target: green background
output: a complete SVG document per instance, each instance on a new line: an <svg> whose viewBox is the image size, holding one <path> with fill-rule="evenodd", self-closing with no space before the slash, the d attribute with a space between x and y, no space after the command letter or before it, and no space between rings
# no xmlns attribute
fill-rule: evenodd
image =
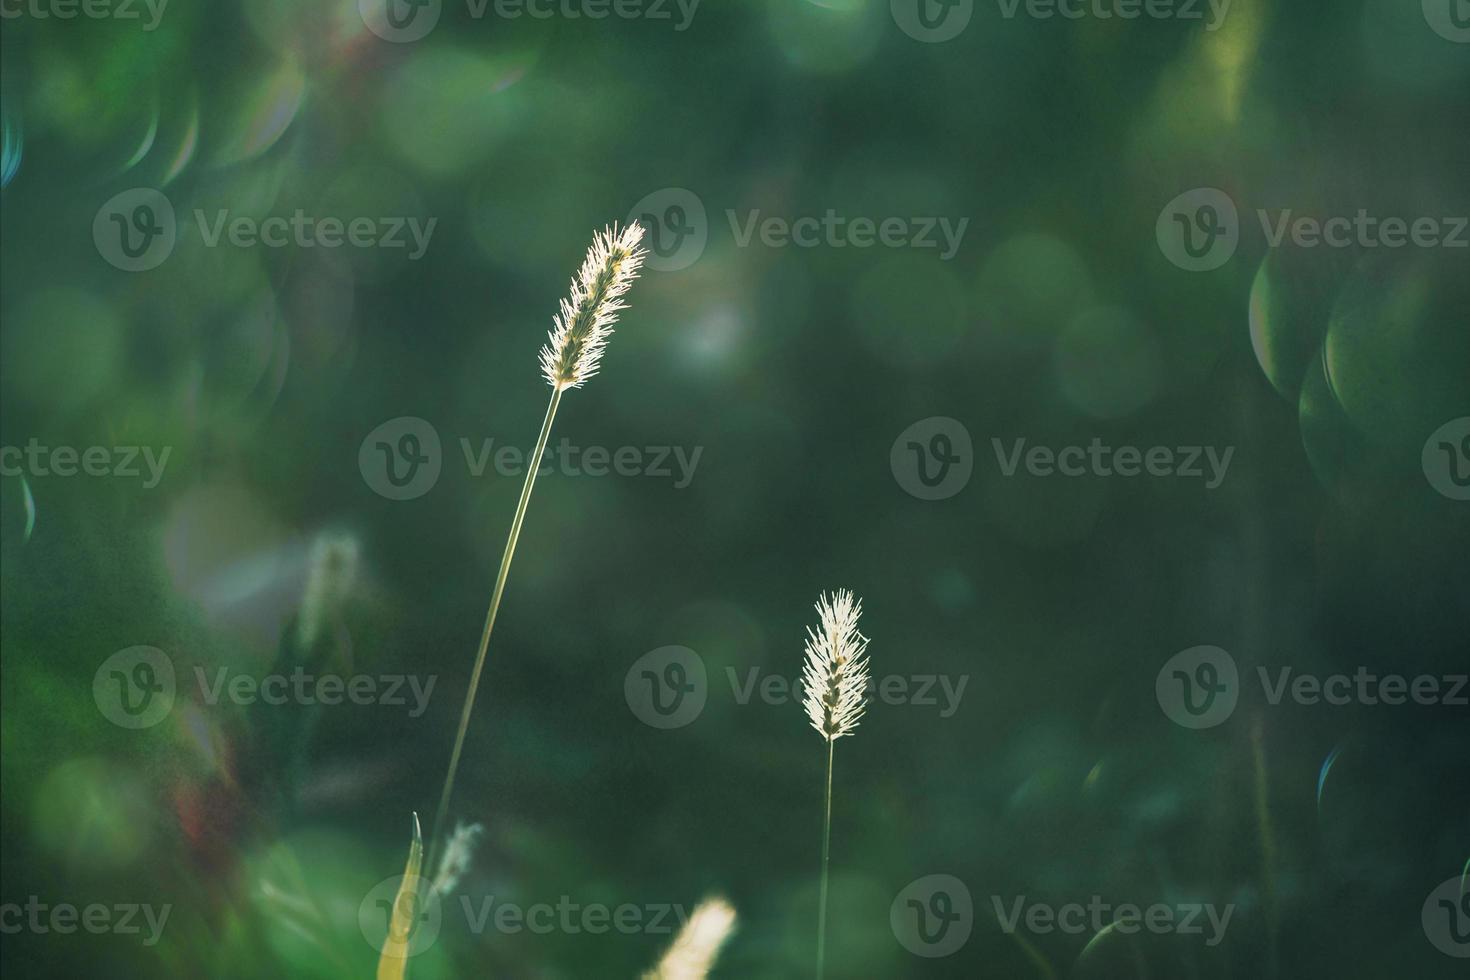
<svg viewBox="0 0 1470 980"><path fill-rule="evenodd" d="M459 440L529 447L549 396L535 354L593 232L665 187L692 190L707 211L708 246L687 269L644 271L595 380L565 397L553 437L577 446L700 448L694 479L552 474L539 481L493 641L452 813L488 828L461 893L515 903L683 904L724 893L742 917L715 977L812 975L825 749L796 704L737 703L726 670L796 677L817 593L844 586L860 594L875 674L968 678L958 710L878 703L837 751L828 974L835 977L1439 978L1464 970L1425 939L1420 905L1470 859L1470 712L1452 707L1270 704L1252 684L1225 725L1196 732L1171 724L1154 697L1155 674L1179 650L1216 644L1242 667L1438 675L1466 670L1468 505L1434 492L1420 464L1428 434L1470 410L1465 251L1270 248L1255 212L1416 217L1470 214L1470 50L1431 31L1417 2L1235 2L1218 31L1196 21L1011 18L984 2L954 40L922 44L877 0L703 0L691 21L473 18L453 2L427 39L389 44L365 30L353 2L172 0L155 32L125 21L7 19L3 25L4 188L0 301L0 444L170 447L162 481L27 474L0 477L4 901L172 903L161 943L121 936L5 934L0 955L16 976L369 977L375 958L355 919L369 888L402 869L412 811L430 821L520 477L468 471ZM356 580L325 629L353 672L437 678L429 708L213 706L183 692L165 722L140 732L112 726L92 699L92 675L113 652L143 644L167 651L185 684L197 667L252 674L316 659L290 646L316 538L330 532L356 542ZM630 977L653 964L668 936L471 933L451 915L414 977ZM1027 901L1234 904L1224 942L1177 936L1006 935L991 905ZM192 213L438 219L424 258L384 249L205 247ZM1183 478L1004 476L991 445L1234 446L1223 485ZM727 218L823 216L968 219L952 260L933 249L740 246ZM179 215L179 243L158 269L130 274L105 262L90 231L105 201L136 186L163 190ZM1239 207L1240 249L1216 271L1193 273L1170 264L1154 235L1161 208L1192 187L1222 188ZM960 877L974 899L974 934L949 958L911 956L889 928L889 906L908 883L931 873ZM693 723L665 732L641 723L622 696L634 660L667 644L694 649L709 669L708 705ZM357 459L367 433L400 415L427 419L443 440L442 476L424 497L396 502L373 492ZM889 452L906 427L934 415L956 418L973 439L973 477L948 500L907 494Z"/></svg>

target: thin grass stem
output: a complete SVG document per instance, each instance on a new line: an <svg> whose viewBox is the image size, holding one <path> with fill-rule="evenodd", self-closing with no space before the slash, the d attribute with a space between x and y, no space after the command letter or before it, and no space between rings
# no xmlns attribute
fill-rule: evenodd
<svg viewBox="0 0 1470 980"><path fill-rule="evenodd" d="M449 766L431 831L428 858L424 867L434 868L433 860L441 840L463 747L487 653L490 639L504 591L513 557L524 521L539 466L564 389L555 385L534 451L527 465L527 473L517 506L488 609L473 669L467 690Z"/></svg>
<svg viewBox="0 0 1470 980"><path fill-rule="evenodd" d="M835 740L829 740L825 802L825 814L822 853L822 864L820 884L818 940L817 951L817 980L823 980L825 961L825 931L827 912L832 802L833 769Z"/></svg>

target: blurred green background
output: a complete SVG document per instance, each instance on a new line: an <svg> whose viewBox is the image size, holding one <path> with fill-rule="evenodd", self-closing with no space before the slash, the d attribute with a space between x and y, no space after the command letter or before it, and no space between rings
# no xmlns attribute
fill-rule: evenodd
<svg viewBox="0 0 1470 980"><path fill-rule="evenodd" d="M677 224L668 188L685 188L704 210L705 246L685 268L645 270L596 380L565 397L553 437L579 447L676 447L701 454L691 479L552 472L539 481L492 645L451 816L487 827L462 894L517 904L683 904L726 894L741 917L714 977L812 975L825 751L797 704L738 703L727 670L795 677L818 591L845 586L861 595L875 674L968 679L958 710L879 702L836 754L830 977L1433 978L1464 975L1425 935L1420 906L1470 859L1470 712L1463 707L1271 704L1248 683L1233 718L1204 732L1171 724L1155 698L1155 675L1174 653L1204 643L1228 649L1247 678L1261 665L1315 673L1463 674L1470 631L1470 504L1435 491L1420 455L1432 431L1470 412L1470 322L1465 250L1271 247L1256 212L1446 218L1470 213L1470 47L1432 29L1433 2L1235 0L1223 20L1006 17L1001 3L925 9L970 20L942 44L912 37L905 0L705 0L686 17L508 18L447 0L427 37L395 43L369 30L355 0L171 0L158 20L37 18L32 0L3 22L3 284L0 288L0 444L169 449L161 478L58 476L22 466L0 478L4 902L171 904L163 938L5 931L0 957L16 977L370 977L377 956L356 922L364 895L403 868L412 811L430 820L521 477L468 467L459 441L529 448L546 403L535 354L595 228L649 212ZM412 977L634 977L658 958L668 935L474 932L448 911L437 943L413 961ZM250 707L199 698L194 668L257 676L302 665L318 671L436 678L425 713L384 705ZM1223 943L1176 935L1005 934L991 904L1027 901L1233 904ZM991 444L1086 445L1235 447L1227 479L1004 476ZM193 214L433 220L428 249L210 246ZM833 211L847 218L968 221L957 249L740 244L751 213L790 221ZM671 644L695 650L709 672L706 708L687 726L660 731L629 710L623 683L638 657ZM963 880L974 902L974 932L952 956L913 956L890 929L890 907L909 882L938 873ZM166 652L180 677L173 710L152 728L118 728L98 709L93 676L114 653L143 644ZM1239 250L1211 272L1178 268L1154 233L1166 203L1200 187L1222 189L1239 209ZM956 419L973 440L973 477L947 500L917 499L889 455L901 432L935 415ZM414 500L383 497L358 454L370 432L403 415L426 419L441 440L439 480ZM177 242L156 268L130 273L105 244L109 201L137 187L160 190L176 213ZM324 539L346 565L325 592L308 587Z"/></svg>

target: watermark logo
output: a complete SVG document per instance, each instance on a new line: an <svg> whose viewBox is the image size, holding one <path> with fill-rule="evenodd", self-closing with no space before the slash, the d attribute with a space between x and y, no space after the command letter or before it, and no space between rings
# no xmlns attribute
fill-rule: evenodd
<svg viewBox="0 0 1470 980"><path fill-rule="evenodd" d="M959 878L945 874L933 874L916 879L901 891L890 906L890 924L895 937L904 948L915 955L927 958L938 958L952 955L965 945L971 934L974 921L974 906L969 890Z"/></svg>
<svg viewBox="0 0 1470 980"><path fill-rule="evenodd" d="M372 948L381 953L390 943L401 958L411 958L429 949L437 941L442 925L443 912L441 902L425 877L397 875L383 880L371 889L358 908L358 924L363 936Z"/></svg>
<svg viewBox="0 0 1470 980"><path fill-rule="evenodd" d="M708 698L707 670L703 660L695 651L685 647L672 645L650 651L636 660L625 675L624 690L625 700L635 716L649 726L660 729L676 729L690 724L702 713Z"/></svg>
<svg viewBox="0 0 1470 980"><path fill-rule="evenodd" d="M1470 0L1422 0L1423 14L1430 27L1438 34L1447 40L1458 43L1470 43Z"/></svg>
<svg viewBox="0 0 1470 980"><path fill-rule="evenodd" d="M442 14L442 0L357 0L358 11L363 22L371 32L386 41L394 43L410 43L420 40L429 34L437 24Z"/></svg>
<svg viewBox="0 0 1470 980"><path fill-rule="evenodd" d="M408 500L423 496L437 483L442 469L442 449L438 433L430 423L419 417L402 416L383 423L369 433L359 448L359 468L366 483L375 493L392 500Z"/></svg>
<svg viewBox="0 0 1470 980"><path fill-rule="evenodd" d="M135 188L120 193L103 204L94 218L93 231L94 243L99 253L108 263L121 270L129 272L149 271L160 265L171 255L177 240L177 223L172 205L162 193L152 188Z"/></svg>
<svg viewBox="0 0 1470 980"><path fill-rule="evenodd" d="M1183 727L1191 729L1207 729L1221 724L1231 716L1239 700L1240 686L1238 669L1234 660L1225 650L1212 646L1196 646L1174 655L1159 672L1156 679L1156 695L1159 705L1170 720Z"/></svg>
<svg viewBox="0 0 1470 980"><path fill-rule="evenodd" d="M171 712L176 692L176 678L173 663L165 652L150 646L135 646L113 653L96 671L93 682L93 696L99 710L105 718L120 727L128 729L144 729L156 725Z"/></svg>
<svg viewBox="0 0 1470 980"><path fill-rule="evenodd" d="M1470 887L1463 878L1457 877L1446 881L1433 891L1424 903L1421 914L1424 931L1431 943L1445 955L1457 958L1470 958Z"/></svg>
<svg viewBox="0 0 1470 980"><path fill-rule="evenodd" d="M701 257L708 242L709 224L706 209L701 199L690 190L680 187L669 187L652 192L635 204L628 214L627 223L640 222L646 230L644 242L648 252L644 265L659 271L676 271L689 267Z"/></svg>
<svg viewBox="0 0 1470 980"><path fill-rule="evenodd" d="M1239 244L1240 228L1238 213L1234 202L1224 191L1214 188L1197 188L1177 196L1163 208L1156 223L1156 237L1160 250L1168 260L1181 269L1198 272L1214 270L1224 265L1234 254Z"/></svg>
<svg viewBox="0 0 1470 980"><path fill-rule="evenodd" d="M950 417L936 416L915 422L900 433L890 448L890 466L895 479L904 491L921 500L932 501L946 499L959 493L968 483L973 472L974 454L970 433L962 423Z"/></svg>
<svg viewBox="0 0 1470 980"><path fill-rule="evenodd" d="M96 20L144 20L142 27L143 32L152 32L157 29L170 0L0 0L0 21L27 18L38 20L70 20L79 17Z"/></svg>
<svg viewBox="0 0 1470 980"><path fill-rule="evenodd" d="M890 0L890 11L896 25L911 38L926 43L939 43L950 40L959 35L968 25L974 13L974 0Z"/></svg>
<svg viewBox="0 0 1470 980"><path fill-rule="evenodd" d="M1470 415L1447 422L1430 436L1423 447L1421 459L1424 474L1429 483L1437 492L1450 499L1459 500L1470 500Z"/></svg>

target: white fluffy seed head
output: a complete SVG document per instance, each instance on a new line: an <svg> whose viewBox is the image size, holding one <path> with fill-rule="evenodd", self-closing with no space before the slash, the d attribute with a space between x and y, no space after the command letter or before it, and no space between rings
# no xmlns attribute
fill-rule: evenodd
<svg viewBox="0 0 1470 980"><path fill-rule="evenodd" d="M706 898L695 910L655 969L644 974L643 980L705 980L723 946L734 930L737 916L733 907L722 898Z"/></svg>
<svg viewBox="0 0 1470 980"><path fill-rule="evenodd" d="M483 824L467 824L460 823L456 827L443 853L431 887L432 893L443 898L451 894L472 865L477 840L484 832Z"/></svg>
<svg viewBox="0 0 1470 980"><path fill-rule="evenodd" d="M619 230L615 224L598 233L580 269L572 281L569 295L562 301L547 343L540 351L540 363L544 378L556 389L579 387L596 374L606 343L619 314L626 306L622 298L638 274L646 252L638 247L644 233L643 225L634 222Z"/></svg>
<svg viewBox="0 0 1470 980"><path fill-rule="evenodd" d="M869 640L858 631L857 626L862 604L849 590L839 590L830 595L822 594L815 606L821 622L817 631L808 627L803 670L804 706L812 726L829 742L854 732L864 712L869 681L869 666L866 650Z"/></svg>

